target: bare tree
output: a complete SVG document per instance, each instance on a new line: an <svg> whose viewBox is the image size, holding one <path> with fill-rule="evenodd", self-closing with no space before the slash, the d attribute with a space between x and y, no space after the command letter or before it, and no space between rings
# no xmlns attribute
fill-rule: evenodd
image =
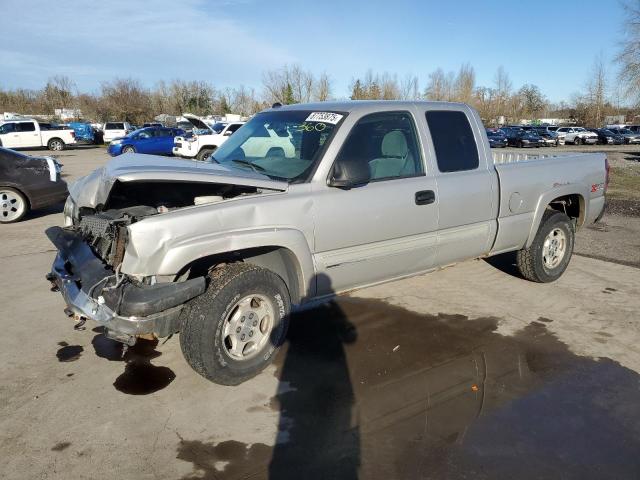
<svg viewBox="0 0 640 480"><path fill-rule="evenodd" d="M440 101L444 100L448 100L447 95L447 91L451 89L447 85L447 78L444 72L441 68L439 68L429 75L429 82L425 90L425 97L430 100Z"/></svg>
<svg viewBox="0 0 640 480"><path fill-rule="evenodd" d="M594 127L603 127L604 114L606 99L606 72L605 63L602 55L599 55L595 60L586 85L587 88L586 101L588 109L587 118L587 125Z"/></svg>
<svg viewBox="0 0 640 480"><path fill-rule="evenodd" d="M620 79L626 86L626 95L635 101L640 103L640 0L624 0L623 5L626 13L625 18L624 31L625 35L622 44L622 48L616 59L621 68L619 75Z"/></svg>
<svg viewBox="0 0 640 480"><path fill-rule="evenodd" d="M267 71L263 75L263 83L265 90L265 95L270 103L278 102L284 104L295 103L302 103L309 102L313 94L314 86L314 78L311 72L305 71L298 65L288 66L286 65L280 69Z"/></svg>
<svg viewBox="0 0 640 480"><path fill-rule="evenodd" d="M416 100L421 98L419 90L419 82L418 77L413 75L409 74L400 82L400 99L407 100Z"/></svg>
<svg viewBox="0 0 640 480"><path fill-rule="evenodd" d="M475 71L469 63L466 63L461 66L455 80L455 99L460 102L471 103L475 86Z"/></svg>
<svg viewBox="0 0 640 480"><path fill-rule="evenodd" d="M324 101L328 100L331 96L332 90L330 77L326 73L322 73L319 77L316 83L315 88L315 99L318 101Z"/></svg>

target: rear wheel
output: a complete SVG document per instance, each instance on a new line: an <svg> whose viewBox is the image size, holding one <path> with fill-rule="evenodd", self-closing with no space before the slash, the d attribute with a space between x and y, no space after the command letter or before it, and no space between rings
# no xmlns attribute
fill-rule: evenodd
<svg viewBox="0 0 640 480"><path fill-rule="evenodd" d="M29 212L29 205L25 196L19 191L9 187L0 187L0 223L10 223L19 221Z"/></svg>
<svg viewBox="0 0 640 480"><path fill-rule="evenodd" d="M283 280L273 272L250 264L236 263L217 268L211 273L209 286L203 294L185 305L181 317L180 345L185 359L195 371L212 382L225 385L237 385L255 376L270 364L275 354L284 341L288 325L290 306L289 293Z"/></svg>
<svg viewBox="0 0 640 480"><path fill-rule="evenodd" d="M48 149L54 151L60 151L64 150L65 146L64 142L60 139L56 138L50 139L47 145Z"/></svg>
<svg viewBox="0 0 640 480"><path fill-rule="evenodd" d="M574 248L574 229L570 219L566 214L553 210L547 210L544 214L538 231L530 247L518 251L516 256L518 268L523 277L531 281L545 283L554 281L560 277L568 266Z"/></svg>
<svg viewBox="0 0 640 480"><path fill-rule="evenodd" d="M213 153L215 150L215 148L204 148L200 150L201 151L197 154L196 158L201 161L208 161L210 157Z"/></svg>

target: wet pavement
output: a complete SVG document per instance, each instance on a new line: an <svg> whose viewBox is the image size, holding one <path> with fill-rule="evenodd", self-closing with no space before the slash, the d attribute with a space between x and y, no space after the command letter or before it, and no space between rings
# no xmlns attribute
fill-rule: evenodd
<svg viewBox="0 0 640 480"><path fill-rule="evenodd" d="M551 478L575 479L640 478L640 384L638 374L607 359L597 360L574 355L545 328L552 320L543 317L512 337L496 334L498 318L469 319L460 315L421 315L375 300L347 298L293 318L288 343L276 362L281 392L261 408L272 408L280 413L276 446L229 441L205 443L181 438L176 457L193 463L194 472L183 478L357 479L440 479L447 478L528 479Z"/></svg>

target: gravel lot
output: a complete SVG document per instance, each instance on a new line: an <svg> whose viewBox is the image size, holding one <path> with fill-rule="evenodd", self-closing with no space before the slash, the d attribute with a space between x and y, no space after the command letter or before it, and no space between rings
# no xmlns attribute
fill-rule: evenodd
<svg viewBox="0 0 640 480"><path fill-rule="evenodd" d="M480 479L575 478L640 478L640 327L640 218L607 214L602 223L579 232L575 255L565 275L555 284L539 285L516 278L510 258L470 261L432 274L370 288L293 318L288 341L274 365L251 381L234 388L212 385L193 372L183 360L176 337L159 344L143 342L122 358L120 346L106 339L99 330L74 331L59 294L50 292L44 275L50 268L54 252L42 230L61 223L60 207L35 213L22 223L2 226L0 298L3 308L0 349L0 457L4 460L0 478L171 478L349 478L476 478ZM109 158L102 147L68 150L59 154L68 181L90 172ZM636 169L640 147L610 147L610 160L615 168ZM573 150L566 146L543 153ZM578 147L580 152L604 148Z"/></svg>

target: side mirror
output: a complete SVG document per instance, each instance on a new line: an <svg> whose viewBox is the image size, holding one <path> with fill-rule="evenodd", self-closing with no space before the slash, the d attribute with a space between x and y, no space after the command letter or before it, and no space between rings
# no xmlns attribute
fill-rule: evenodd
<svg viewBox="0 0 640 480"><path fill-rule="evenodd" d="M335 188L349 189L364 185L370 182L371 178L369 163L363 160L347 159L339 160L334 164L332 173L328 185Z"/></svg>

